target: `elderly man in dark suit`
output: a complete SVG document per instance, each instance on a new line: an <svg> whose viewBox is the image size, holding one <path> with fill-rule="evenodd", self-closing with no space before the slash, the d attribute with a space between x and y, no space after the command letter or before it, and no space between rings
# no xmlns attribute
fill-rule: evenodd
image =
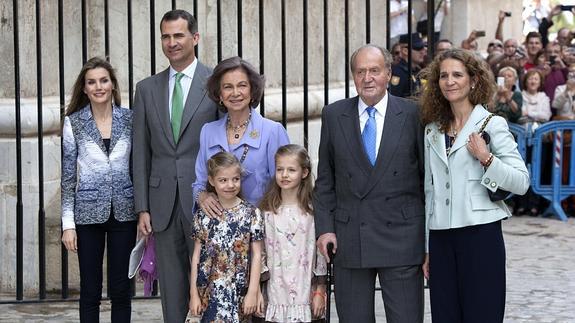
<svg viewBox="0 0 575 323"><path fill-rule="evenodd" d="M423 133L416 105L410 101L390 95L386 91L390 76L392 57L388 51L375 45L365 45L354 52L351 58L351 69L359 96L334 102L323 109L318 171L314 203L317 244L321 252L327 257L326 245L333 243L336 254L334 265L336 306L340 322L375 322L374 308L375 280L377 275L381 286L387 321L391 323L423 322L423 285L422 266L425 251L423 177Z"/></svg>
<svg viewBox="0 0 575 323"><path fill-rule="evenodd" d="M135 211L139 213L138 230L146 236L153 231L155 235L157 259L164 322L179 323L184 321L188 312L190 260L193 250L193 242L189 237L191 233L193 195L191 186L195 179L194 167L199 148L199 137L202 126L218 117L216 104L206 96L205 84L211 70L196 60L194 47L199 41L196 21L191 14L183 10L174 10L166 13L161 20L160 27L163 52L170 62L170 67L165 70L138 83L136 90L134 105L134 147L133 152L135 203Z"/></svg>

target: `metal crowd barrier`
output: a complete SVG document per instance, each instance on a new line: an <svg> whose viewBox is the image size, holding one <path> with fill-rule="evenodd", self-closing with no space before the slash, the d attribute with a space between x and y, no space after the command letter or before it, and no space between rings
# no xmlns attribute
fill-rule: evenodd
<svg viewBox="0 0 575 323"><path fill-rule="evenodd" d="M575 121L551 121L540 126L533 131L527 143L532 146L532 154L530 170L531 178L531 186L533 191L551 202L550 206L544 211L543 216L549 216L553 215L563 221L567 221L567 217L561 205L561 201L570 196L575 194L575 146L570 142L570 159L565 161L564 152L565 135L572 133L575 128ZM543 143L551 137L553 138L553 164L551 184L541 184L541 167L544 161L542 151ZM562 184L563 167L563 163L569 163L569 179L567 184Z"/></svg>

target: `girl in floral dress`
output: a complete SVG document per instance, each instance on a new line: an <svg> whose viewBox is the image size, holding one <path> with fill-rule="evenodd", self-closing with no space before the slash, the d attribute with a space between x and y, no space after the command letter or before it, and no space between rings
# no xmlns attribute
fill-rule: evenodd
<svg viewBox="0 0 575 323"><path fill-rule="evenodd" d="M259 279L261 268L261 254L264 236L263 218L259 210L239 197L241 182L241 165L235 156L225 152L220 152L211 157L207 162L208 180L207 190L216 194L224 210L219 217L210 217L200 209L195 215L192 237L195 241L194 250L191 262L190 311L192 315L201 315L201 322L248 322L251 314L261 309L263 305L258 306Z"/></svg>
<svg viewBox="0 0 575 323"><path fill-rule="evenodd" d="M265 321L270 322L311 322L324 316L325 312L325 278L327 269L325 260L317 250L315 244L314 221L311 208L313 183L310 158L304 147L291 144L280 147L275 156L276 168L275 179L259 206L264 214L266 235L265 245L270 278L266 286L268 303L265 313Z"/></svg>

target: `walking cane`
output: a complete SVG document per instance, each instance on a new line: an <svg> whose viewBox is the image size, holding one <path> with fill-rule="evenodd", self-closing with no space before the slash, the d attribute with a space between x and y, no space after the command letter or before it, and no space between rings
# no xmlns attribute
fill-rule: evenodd
<svg viewBox="0 0 575 323"><path fill-rule="evenodd" d="M327 246L327 250L330 261L327 265L326 291L327 296L326 303L326 316L325 314L326 323L330 323L331 305L331 297L333 278L333 264L335 255L333 252L333 244L329 243Z"/></svg>

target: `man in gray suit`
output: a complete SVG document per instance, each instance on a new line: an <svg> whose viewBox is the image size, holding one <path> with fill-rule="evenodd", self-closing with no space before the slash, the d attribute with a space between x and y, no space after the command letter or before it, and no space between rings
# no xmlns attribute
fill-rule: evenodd
<svg viewBox="0 0 575 323"><path fill-rule="evenodd" d="M351 58L351 70L359 96L334 102L323 109L319 154L318 177L316 182L314 204L317 245L323 255L327 257L326 246L331 242L334 246L335 301L340 322L375 322L374 306L375 278L379 278L388 323L423 322L423 285L422 266L425 251L423 177L423 129L419 121L418 108L413 102L389 95L386 91L390 76L392 58L388 50L372 45L365 45L354 52Z"/></svg>
<svg viewBox="0 0 575 323"><path fill-rule="evenodd" d="M193 250L193 241L189 238L191 233L193 195L191 186L195 179L194 166L199 147L199 136L202 125L217 119L217 106L208 98L204 87L211 70L196 60L194 47L199 41L196 21L191 14L183 10L174 10L166 13L161 20L160 27L163 52L170 62L170 67L160 73L145 79L137 84L134 105L134 134L133 157L135 200L135 211L139 213L138 230L147 237L153 230L155 235L156 253L164 322L182 323L188 313L190 260Z"/></svg>

